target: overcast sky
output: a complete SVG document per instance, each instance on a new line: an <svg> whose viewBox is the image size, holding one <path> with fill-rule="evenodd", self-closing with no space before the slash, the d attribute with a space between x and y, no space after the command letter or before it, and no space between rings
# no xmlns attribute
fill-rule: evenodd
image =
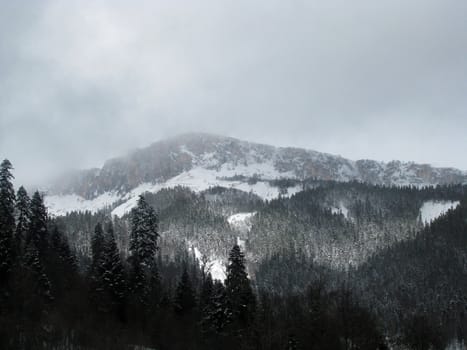
<svg viewBox="0 0 467 350"><path fill-rule="evenodd" d="M35 181L53 172L70 167L100 166L106 159L166 137L185 132L204 131L282 146L299 146L341 155L353 159L367 158L387 161L392 159L409 160L467 169L467 1L463 0L281 0L230 0L93 1L0 0L0 157L8 157L15 166L18 182Z"/></svg>

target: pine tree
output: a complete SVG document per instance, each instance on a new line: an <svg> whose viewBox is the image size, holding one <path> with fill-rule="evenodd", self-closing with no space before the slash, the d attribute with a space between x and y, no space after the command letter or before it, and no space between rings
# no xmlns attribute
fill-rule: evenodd
<svg viewBox="0 0 467 350"><path fill-rule="evenodd" d="M131 212L131 224L130 245L129 249L133 259L137 261L141 264L150 267L154 260L157 249L158 227L158 219L153 209L146 201L142 195L139 198L137 205Z"/></svg>
<svg viewBox="0 0 467 350"><path fill-rule="evenodd" d="M175 301L174 306L176 313L180 315L184 315L188 314L193 310L196 305L196 300L195 293L185 264L183 271L180 282L179 282L177 287Z"/></svg>
<svg viewBox="0 0 467 350"><path fill-rule="evenodd" d="M77 264L76 259L71 250L66 239L56 226L54 226L51 236L49 259L50 262L48 271L53 282L54 290L58 292L53 295L61 294L70 289L76 277L77 271Z"/></svg>
<svg viewBox="0 0 467 350"><path fill-rule="evenodd" d="M91 256L92 260L91 269L98 269L102 262L101 260L102 258L105 242L104 232L101 223L97 223L94 230L94 233L91 239Z"/></svg>
<svg viewBox="0 0 467 350"><path fill-rule="evenodd" d="M10 162L6 159L0 164L0 285L5 286L11 268L12 260L13 236L15 228L14 205L15 207L15 195L12 182L13 176L11 172L12 166Z"/></svg>
<svg viewBox="0 0 467 350"><path fill-rule="evenodd" d="M47 216L47 212L42 197L37 190L33 195L31 202L30 209L30 220L29 231L26 240L27 244L31 243L34 244L38 251L40 257L45 257L48 243Z"/></svg>
<svg viewBox="0 0 467 350"><path fill-rule="evenodd" d="M119 312L122 310L126 293L126 287L124 269L119 250L116 244L112 223L109 222L106 232L106 236L103 254L103 273L102 278L105 291L109 298L109 307Z"/></svg>
<svg viewBox="0 0 467 350"><path fill-rule="evenodd" d="M202 311L202 317L201 324L203 332L213 335L218 335L222 334L229 320L229 317L227 307L227 302L226 291L224 285L219 281L215 281L208 299Z"/></svg>
<svg viewBox="0 0 467 350"><path fill-rule="evenodd" d="M209 303L210 299L212 296L214 285L212 278L211 273L208 273L203 282L202 285L200 296L199 306L202 311Z"/></svg>
<svg viewBox="0 0 467 350"><path fill-rule="evenodd" d="M88 274L89 282L89 288L90 298L99 310L103 309L103 304L105 297L105 293L103 280L104 266L104 258L103 260L104 253L105 241L104 232L101 223L97 223L95 227L94 233L91 239L91 256L92 260Z"/></svg>
<svg viewBox="0 0 467 350"><path fill-rule="evenodd" d="M47 300L52 300L51 283L47 274L46 274L44 266L41 260L39 252L36 246L32 242L27 245L25 255L25 262L24 264L31 273L34 285L34 289L33 292L37 295L46 299Z"/></svg>
<svg viewBox="0 0 467 350"><path fill-rule="evenodd" d="M137 205L131 212L131 221L130 244L129 248L130 252L129 262L130 266L130 283L131 301L135 309L148 306L150 303L154 304L154 301L150 301L151 296L155 291L155 282L154 278L158 279L158 276L153 276L157 271L155 256L157 250L158 226L158 219L152 207L148 205L143 196L140 196Z"/></svg>
<svg viewBox="0 0 467 350"><path fill-rule="evenodd" d="M229 255L229 263L227 267L227 277L225 283L227 299L227 303L232 324L236 327L245 328L253 321L256 304L256 302L245 267L244 255L238 245L235 245L232 249Z"/></svg>
<svg viewBox="0 0 467 350"><path fill-rule="evenodd" d="M24 187L22 186L17 190L16 203L16 211L17 221L14 242L15 247L16 255L20 255L24 250L26 236L29 230L30 218L30 203L31 201Z"/></svg>

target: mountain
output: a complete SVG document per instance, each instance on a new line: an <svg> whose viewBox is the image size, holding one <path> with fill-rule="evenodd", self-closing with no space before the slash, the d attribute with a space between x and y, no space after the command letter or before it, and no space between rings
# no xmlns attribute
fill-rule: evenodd
<svg viewBox="0 0 467 350"><path fill-rule="evenodd" d="M50 212L55 215L62 215L68 212L89 210L94 212L105 207L113 209L113 215L121 216L128 212L134 205L139 194L146 192L156 193L163 188L172 188L178 186L187 187L197 192L218 186L236 189L253 193L264 199L271 199L296 193L302 189L302 181L307 179L328 180L342 182L355 181L378 185L394 185L398 186L413 185L418 187L430 185L467 183L467 173L454 168L436 168L426 164L418 164L411 162L392 161L387 163L370 160L349 160L342 157L310 150L289 147L283 148L243 141L234 138L202 133L191 133L156 142L146 148L136 150L125 156L107 161L101 169L90 169L69 174L58 181L49 189L46 201Z"/></svg>

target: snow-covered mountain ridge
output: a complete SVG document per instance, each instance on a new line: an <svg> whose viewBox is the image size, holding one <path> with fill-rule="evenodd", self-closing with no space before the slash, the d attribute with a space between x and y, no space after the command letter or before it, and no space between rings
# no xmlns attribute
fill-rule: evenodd
<svg viewBox="0 0 467 350"><path fill-rule="evenodd" d="M282 148L243 141L229 137L197 133L183 135L154 143L146 148L137 150L125 156L107 161L102 168L75 172L71 175L63 178L51 187L45 200L52 214L61 215L74 210L83 211L87 210L96 211L105 207L112 207L114 215L121 216L132 208L138 195L145 192L156 192L163 188L172 188L178 186L184 186L196 191L202 191L215 186L234 188L248 192L252 192L264 199L271 199L281 195L290 195L301 190L300 180L311 178L344 182L352 180L374 184L391 185L413 185L417 186L456 183L467 183L467 173L453 168L435 168L429 165L394 161L387 163L368 160L351 161L342 157L298 148Z"/></svg>

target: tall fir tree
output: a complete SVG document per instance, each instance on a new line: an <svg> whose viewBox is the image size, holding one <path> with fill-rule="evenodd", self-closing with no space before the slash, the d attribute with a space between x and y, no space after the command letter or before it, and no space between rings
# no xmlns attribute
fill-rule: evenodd
<svg viewBox="0 0 467 350"><path fill-rule="evenodd" d="M105 241L104 232L101 223L97 223L95 227L93 235L91 239L91 257L92 261L91 265L91 269L95 269L97 271L102 263L102 258L104 249Z"/></svg>
<svg viewBox="0 0 467 350"><path fill-rule="evenodd" d="M17 220L14 241L16 255L20 256L24 252L26 237L28 233L29 229L30 221L30 199L27 192L22 185L17 191L16 200L16 214Z"/></svg>
<svg viewBox="0 0 467 350"><path fill-rule="evenodd" d="M177 286L175 299L174 303L174 307L177 314L181 315L185 315L190 313L194 309L196 305L196 299L195 292L193 288L189 275L185 264L183 271L180 281Z"/></svg>
<svg viewBox="0 0 467 350"><path fill-rule="evenodd" d="M26 246L26 250L24 258L26 267L30 272L31 279L33 283L34 290L32 292L38 296L43 298L47 301L53 300L52 293L52 288L50 280L45 270L45 267L40 256L39 251L35 245L31 242Z"/></svg>
<svg viewBox="0 0 467 350"><path fill-rule="evenodd" d="M216 280L212 285L212 287L205 287L205 293L208 294L208 290L210 289L209 295L206 295L207 299L202 310L201 328L204 333L213 336L222 335L229 320L227 305L226 291L222 282Z"/></svg>
<svg viewBox="0 0 467 350"><path fill-rule="evenodd" d="M33 195L31 202L30 209L30 221L28 234L26 238L26 244L33 243L39 253L39 257L44 257L47 249L48 243L47 215L46 208L43 201L43 198L37 190Z"/></svg>
<svg viewBox="0 0 467 350"><path fill-rule="evenodd" d="M15 228L15 218L14 214L15 206L15 195L12 180L14 178L11 172L13 168L9 160L5 159L0 166L0 285L5 287L12 263L13 236Z"/></svg>
<svg viewBox="0 0 467 350"><path fill-rule="evenodd" d="M228 309L232 324L236 327L243 328L251 324L254 318L256 304L256 300L246 271L244 255L239 246L235 245L232 249L229 255L229 262L227 268L227 277L225 283Z"/></svg>
<svg viewBox="0 0 467 350"><path fill-rule="evenodd" d="M146 201L142 195L141 195L138 200L137 206L132 210L131 215L130 251L132 258L141 264L150 267L154 260L157 249L158 229L158 219L154 210Z"/></svg>
<svg viewBox="0 0 467 350"><path fill-rule="evenodd" d="M56 226L54 226L52 232L50 240L50 248L48 260L49 262L49 267L48 271L54 288L54 297L62 296L71 289L76 279L78 270L76 259L69 246L68 242L62 233Z"/></svg>
<svg viewBox="0 0 467 350"><path fill-rule="evenodd" d="M104 308L105 292L103 279L104 269L104 259L105 237L101 223L100 222L96 224L93 235L91 239L91 264L88 271L89 291L89 296L92 302L99 311L104 311L105 307Z"/></svg>
<svg viewBox="0 0 467 350"><path fill-rule="evenodd" d="M151 275L157 270L156 263L156 257L158 233L158 219L153 208L148 204L143 196L139 196L137 206L131 211L131 227L129 248L130 252L129 262L130 268L130 277L129 275L130 284L131 302L135 308L146 307L151 303L150 299L150 295L154 294L155 282L154 278L159 278Z"/></svg>
<svg viewBox="0 0 467 350"><path fill-rule="evenodd" d="M200 296L199 301L199 306L201 311L207 306L212 296L214 284L213 282L211 273L208 272L202 283Z"/></svg>
<svg viewBox="0 0 467 350"><path fill-rule="evenodd" d="M118 312L120 315L124 307L124 303L126 295L126 284L124 268L120 254L116 242L112 222L108 222L107 227L102 262L103 273L102 278L104 287L106 294L109 298L108 303L109 309Z"/></svg>

